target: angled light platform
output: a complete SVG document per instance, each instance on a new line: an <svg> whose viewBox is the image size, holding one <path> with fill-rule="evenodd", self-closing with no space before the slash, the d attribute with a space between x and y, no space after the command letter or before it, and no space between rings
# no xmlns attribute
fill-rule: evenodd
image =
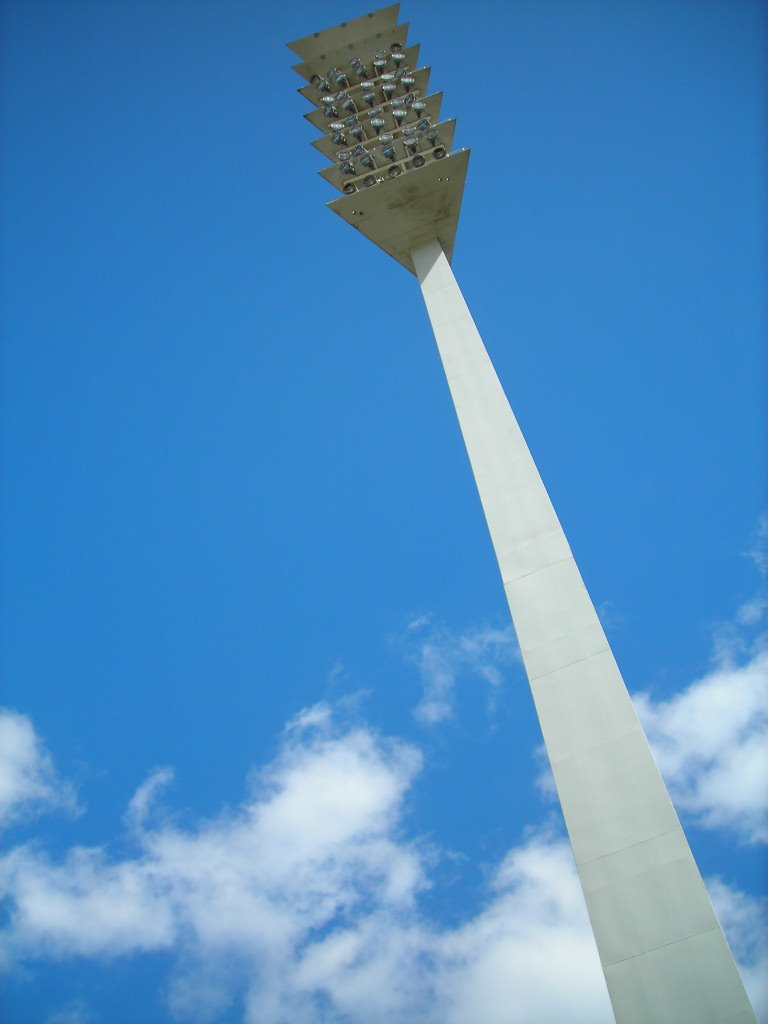
<svg viewBox="0 0 768 1024"><path fill-rule="evenodd" d="M470 154L469 149L463 149L443 159L351 195L346 195L329 203L329 208L358 230L412 273L416 273L411 253L425 243L437 238L449 261L452 256Z"/></svg>
<svg viewBox="0 0 768 1024"><path fill-rule="evenodd" d="M303 61L293 67L309 84L298 90L315 108L303 116L311 124L325 133L311 145L334 163L318 172L345 195L328 203L330 209L414 274L412 251L435 238L451 260L468 166L469 149L453 150L455 120L439 120L442 92L427 94L431 68L418 66L419 45L406 43L408 24L398 25L399 4L394 4L287 44Z"/></svg>

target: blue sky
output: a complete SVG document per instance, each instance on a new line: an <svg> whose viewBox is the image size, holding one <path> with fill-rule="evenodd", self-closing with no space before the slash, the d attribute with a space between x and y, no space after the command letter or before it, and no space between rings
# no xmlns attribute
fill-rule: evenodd
<svg viewBox="0 0 768 1024"><path fill-rule="evenodd" d="M1 321L2 327L2 692L0 790L6 1024L138 1024L174 1021L497 1024L611 1021L556 803L548 795L538 730L483 519L415 279L322 207L336 194L322 179L287 41L364 12L340 3L5 1L2 5ZM766 6L757 2L553 0L467 5L410 0L401 10L471 159L453 266L551 494L654 746L763 1022L768 1006L759 988L765 871L765 557Z"/></svg>

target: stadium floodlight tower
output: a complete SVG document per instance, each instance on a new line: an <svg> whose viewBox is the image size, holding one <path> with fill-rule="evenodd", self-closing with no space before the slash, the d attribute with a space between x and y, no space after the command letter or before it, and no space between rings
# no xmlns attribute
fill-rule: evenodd
<svg viewBox="0 0 768 1024"><path fill-rule="evenodd" d="M313 145L334 163L319 173L343 193L329 207L417 276L432 325L491 536L562 807L617 1024L757 1024L734 961L624 683L551 502L451 270L450 263L470 151L452 151L454 121L440 119L441 94L427 94L429 69L417 65L418 47L406 45L407 25L397 25L399 3L287 44L302 60L294 69L310 83L299 90L316 108L305 117L324 134Z"/></svg>

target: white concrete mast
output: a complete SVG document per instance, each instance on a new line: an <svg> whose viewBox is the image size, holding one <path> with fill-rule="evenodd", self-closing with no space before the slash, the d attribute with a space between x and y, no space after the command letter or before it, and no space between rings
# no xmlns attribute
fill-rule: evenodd
<svg viewBox="0 0 768 1024"><path fill-rule="evenodd" d="M306 118L328 131L314 146L338 163L320 173L344 193L330 207L411 271L419 279L490 532L563 811L617 1024L757 1024L732 956L626 688L549 497L452 272L450 261L470 151L450 152L454 122L439 122L440 96L426 95L429 68L416 68L418 47L405 47L407 26L397 26L397 4L288 45L303 59L296 68L311 84L300 91L317 106Z"/></svg>
<svg viewBox="0 0 768 1024"><path fill-rule="evenodd" d="M559 796L617 1023L633 1024L754 1024L755 1017L721 928L620 673L549 497L442 249L435 241L413 251L414 261L489 528Z"/></svg>

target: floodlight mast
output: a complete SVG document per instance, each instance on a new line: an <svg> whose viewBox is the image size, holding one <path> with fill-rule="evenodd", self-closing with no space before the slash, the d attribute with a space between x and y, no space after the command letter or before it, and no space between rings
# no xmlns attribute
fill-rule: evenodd
<svg viewBox="0 0 768 1024"><path fill-rule="evenodd" d="M395 4L288 44L302 60L294 69L310 83L299 90L316 107L305 118L326 133L312 144L335 163L319 173L344 194L328 206L418 277L481 499L549 757L617 1024L757 1024L732 956L609 645L550 499L452 272L450 264L469 157L468 149L452 150L455 121L439 121L441 94L427 94L429 68L417 66L418 47L406 45L408 25L397 25L399 4Z"/></svg>

